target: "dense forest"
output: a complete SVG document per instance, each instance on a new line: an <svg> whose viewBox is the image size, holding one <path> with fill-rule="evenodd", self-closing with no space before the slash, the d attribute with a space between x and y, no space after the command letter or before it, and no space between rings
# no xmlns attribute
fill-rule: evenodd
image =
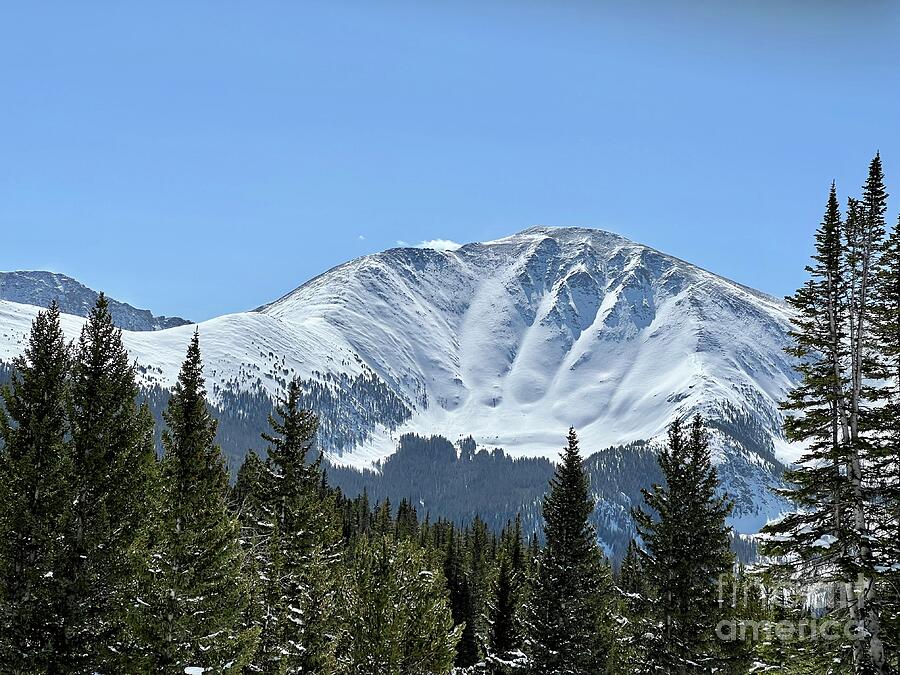
<svg viewBox="0 0 900 675"><path fill-rule="evenodd" d="M318 438L317 393L290 379L264 427L232 429L260 450L247 454L234 479L217 441L221 431L205 389L198 332L192 339L172 392L138 390L135 371L102 294L75 344L65 342L56 305L37 315L24 352L8 370L0 408L0 673L303 673L392 674L461 673L586 675L600 673L894 673L900 663L900 222L888 232L881 157L874 157L860 199L850 199L844 211L832 186L806 283L789 301L797 311L793 353L803 380L785 403L787 437L805 446L806 455L786 472L784 494L797 508L768 525L760 536L763 557L750 568L736 558L727 519L735 502L723 491L710 452L710 430L739 420L674 419L661 447L628 447L583 458L575 429L569 431L557 464L477 450L470 440L456 447L442 438L404 437L398 453L378 468L389 480L371 493L364 477L326 469ZM600 546L596 532L605 514L595 496L616 490L627 498L612 508L629 508L630 524L614 551ZM513 503L492 502L488 485L502 471L522 488ZM651 472L650 487L640 485L637 470Z"/></svg>

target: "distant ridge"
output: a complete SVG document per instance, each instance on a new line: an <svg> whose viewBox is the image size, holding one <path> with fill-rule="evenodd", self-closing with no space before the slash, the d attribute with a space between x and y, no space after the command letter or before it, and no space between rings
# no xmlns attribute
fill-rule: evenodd
<svg viewBox="0 0 900 675"><path fill-rule="evenodd" d="M0 273L0 300L45 307L55 299L63 313L86 317L100 294L74 279L65 275L46 271L11 271ZM154 331L189 324L188 320L178 317L157 316L145 309L138 309L126 303L108 298L113 319L118 327L132 331Z"/></svg>

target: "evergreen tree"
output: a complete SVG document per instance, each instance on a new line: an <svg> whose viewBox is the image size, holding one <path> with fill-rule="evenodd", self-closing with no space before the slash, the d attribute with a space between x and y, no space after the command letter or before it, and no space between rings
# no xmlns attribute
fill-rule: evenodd
<svg viewBox="0 0 900 675"><path fill-rule="evenodd" d="M447 542L443 568L449 592L451 614L454 624L461 627L459 639L456 645L455 665L462 668L470 667L478 663L479 655L476 612L472 587L466 564L465 545L465 536L451 525Z"/></svg>
<svg viewBox="0 0 900 675"><path fill-rule="evenodd" d="M69 413L71 440L71 484L74 494L65 532L66 558L58 571L66 593L65 618L55 642L57 653L71 672L104 672L133 669L130 659L139 653L128 628L132 612L138 600L139 580L148 566L147 534L151 519L152 496L156 459L153 443L153 423L148 408L136 405L137 389L133 367L121 339L121 331L114 326L106 298L101 294L89 315L75 347Z"/></svg>
<svg viewBox="0 0 900 675"><path fill-rule="evenodd" d="M876 409L881 439L873 472L880 480L875 516L879 531L883 533L882 542L876 561L878 569L883 570L882 595L882 618L885 623L884 637L893 652L896 667L900 668L900 220L897 221L885 242L877 276L874 309L874 331L877 344L875 375L884 384L876 393L881 405Z"/></svg>
<svg viewBox="0 0 900 675"><path fill-rule="evenodd" d="M544 529L547 544L540 554L527 613L528 632L527 645L533 672L547 675L559 673L588 675L604 671L609 648L606 621L611 592L610 572L597 543L596 534L589 522L594 506L574 429L570 429L567 446L563 452L543 505Z"/></svg>
<svg viewBox="0 0 900 675"><path fill-rule="evenodd" d="M266 539L258 565L260 575L264 577L265 616L260 627L262 631L260 648L253 667L264 672L310 673L331 672L334 667L335 636L339 632L342 608L337 600L340 579L337 571L340 561L340 534L334 497L322 491L321 456L309 462L317 429L317 419L311 412L300 408L301 392L299 381L293 379L270 422L272 433L262 435L269 444L263 503L264 512L260 527Z"/></svg>
<svg viewBox="0 0 900 675"><path fill-rule="evenodd" d="M186 667L202 667L213 672L241 672L255 649L256 631L240 626L248 600L248 585L243 577L243 557L239 541L239 524L228 508L228 474L220 449L214 442L217 424L207 405L198 334L195 330L164 417L168 428L163 433L164 456L161 465L161 497L163 506L156 532L152 570L154 598L143 623L150 642L149 661L153 672L183 673Z"/></svg>
<svg viewBox="0 0 900 675"><path fill-rule="evenodd" d="M263 478L266 472L266 466L255 452L248 451L238 471L234 485L231 491L230 498L234 510L240 514L250 509L258 513L261 506Z"/></svg>
<svg viewBox="0 0 900 675"><path fill-rule="evenodd" d="M681 673L714 672L723 662L722 645L715 635L715 628L724 613L717 599L718 582L722 576L730 572L732 561L728 528L724 522L732 507L727 498L717 495L718 477L712 462L702 419L698 414L687 433L677 418L670 427L667 445L660 452L658 461L666 483L644 491L645 503L653 512L636 509L633 514L646 551L642 553L642 564L653 601L650 613L661 630L660 639L647 657L646 672Z"/></svg>
<svg viewBox="0 0 900 675"><path fill-rule="evenodd" d="M616 582L616 588L619 595L618 614L614 660L616 666L612 671L625 673L640 672L647 661L647 655L654 649L657 627L650 612L651 602L651 592L648 587L640 549L636 542L632 539L626 551Z"/></svg>
<svg viewBox="0 0 900 675"><path fill-rule="evenodd" d="M14 361L15 371L11 383L0 391L3 404L0 408L0 574L0 660L5 670L16 672L58 672L67 666L59 655L57 640L65 610L65 592L60 575L65 544L59 536L61 526L66 522L72 499L66 406L70 358L60 326L58 307L55 303L35 317L24 353Z"/></svg>
<svg viewBox="0 0 900 675"><path fill-rule="evenodd" d="M885 315L878 313L878 273L884 248L886 197L880 156L871 162L862 200L849 200L846 219L841 222L833 186L825 218L816 236L816 253L808 270L811 279L788 301L798 310L791 353L800 360L797 368L803 379L783 405L790 413L785 425L787 440L805 443L808 450L795 469L787 473L789 488L783 493L795 502L797 510L766 528L767 541L764 550L784 563L774 571L794 579L857 585L858 591L835 609L855 625L846 665L860 672L884 672L886 658L882 633L879 560L886 546L879 522L882 486L883 417L877 404L883 390L871 383L884 375L876 335Z"/></svg>
<svg viewBox="0 0 900 675"><path fill-rule="evenodd" d="M411 673L442 675L452 671L460 629L454 628L443 577L426 566L423 552L410 540L396 540L392 535L376 535L371 540L362 537L353 548L349 565L349 576L340 600L353 620L341 634L338 656L338 673L358 675L404 675Z"/></svg>
<svg viewBox="0 0 900 675"><path fill-rule="evenodd" d="M267 516L268 482L269 473L264 463L255 452L249 450L239 470L231 494L231 507L241 525L240 541L244 553L243 560L244 564L243 575L248 585L249 597L243 616L242 623L245 628L253 628L260 632L260 636L253 660L245 666L245 672L253 673L267 671L260 664L264 659L264 636L275 615L273 609L277 604L278 591L267 577L265 570L270 568L269 544L270 538ZM277 660L270 670L278 671Z"/></svg>
<svg viewBox="0 0 900 675"><path fill-rule="evenodd" d="M633 538L626 551L618 577L617 587L627 600L632 613L637 614L641 613L648 599L649 592L645 580L645 575L640 548Z"/></svg>
<svg viewBox="0 0 900 675"><path fill-rule="evenodd" d="M399 503L396 521L396 533L399 538L415 538L418 534L418 516L415 507L405 498Z"/></svg>
<svg viewBox="0 0 900 675"><path fill-rule="evenodd" d="M520 609L521 605L521 573L516 571L511 553L503 550L500 555L496 576L493 587L493 600L489 606L489 637L487 647L486 663L491 673L498 675L507 675L525 667L524 655L521 649Z"/></svg>

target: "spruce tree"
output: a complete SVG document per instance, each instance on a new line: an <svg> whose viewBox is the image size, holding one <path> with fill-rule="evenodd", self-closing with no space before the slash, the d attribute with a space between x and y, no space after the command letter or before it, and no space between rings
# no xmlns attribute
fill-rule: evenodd
<svg viewBox="0 0 900 675"><path fill-rule="evenodd" d="M886 624L884 634L896 661L900 661L900 220L897 221L885 242L877 275L874 308L874 330L877 346L875 367L876 375L883 384L876 392L880 405L875 411L879 416L878 427L881 438L873 471L880 479L875 516L879 529L883 534L876 561L877 569L882 572L882 617Z"/></svg>
<svg viewBox="0 0 900 675"><path fill-rule="evenodd" d="M471 581L466 566L465 538L463 534L451 525L450 528L443 568L449 593L451 613L454 624L462 627L459 639L456 645L455 665L462 668L472 667L479 661L476 612Z"/></svg>
<svg viewBox="0 0 900 675"><path fill-rule="evenodd" d="M246 455L237 475L230 497L231 508L241 524L240 540L244 555L243 575L247 582L249 595L242 621L244 628L252 628L259 632L259 639L253 659L245 666L245 673L268 672L260 664L267 660L264 654L264 636L275 614L272 608L277 606L277 590L266 575L265 570L270 567L271 558L269 554L270 532L267 527L268 469L258 455L251 450ZM277 663L271 664L271 672L278 672Z"/></svg>
<svg viewBox="0 0 900 675"><path fill-rule="evenodd" d="M489 671L495 675L506 675L524 667L524 655L521 650L520 626L521 586L521 579L515 568L509 552L501 552L493 588L493 597L488 609L489 634L485 660Z"/></svg>
<svg viewBox="0 0 900 675"><path fill-rule="evenodd" d="M156 466L152 418L147 408L136 405L137 388L134 369L122 342L121 331L114 326L106 298L101 294L91 311L75 347L69 410L73 500L65 531L66 558L59 571L66 594L65 618L56 641L57 654L73 672L101 672L134 670L130 659L140 654L129 629L134 607L138 604L139 580L148 566L147 535L152 513L153 481Z"/></svg>
<svg viewBox="0 0 900 675"><path fill-rule="evenodd" d="M611 573L597 542L596 534L589 521L594 505L574 429L570 429L567 443L543 504L544 529L546 544L539 557L530 601L527 610L527 648L531 661L531 672L547 675L554 674L585 675L603 672L606 665L609 647L607 619L611 594Z"/></svg>
<svg viewBox="0 0 900 675"><path fill-rule="evenodd" d="M161 497L163 506L155 533L152 578L154 597L143 622L150 643L149 660L153 672L183 673L186 667L201 667L214 672L241 672L255 649L256 631L241 626L248 599L247 581L243 578L243 557L239 541L239 525L228 506L228 474L220 449L215 443L217 423L207 405L198 334L195 330L164 416L167 427L163 434L164 455L161 464Z"/></svg>
<svg viewBox="0 0 900 675"><path fill-rule="evenodd" d="M647 672L676 673L713 672L723 664L722 645L715 633L716 626L724 614L717 597L719 579L731 571L732 560L728 528L725 521L732 507L727 498L717 494L718 478L711 461L708 442L701 417L697 414L688 432L677 418L670 426L667 444L657 457L666 483L643 491L645 503L650 510L636 509L633 514L644 546L641 563L653 602L648 611L662 631L643 665Z"/></svg>
<svg viewBox="0 0 900 675"><path fill-rule="evenodd" d="M796 309L793 355L797 358L801 382L783 405L790 412L784 427L788 440L806 444L807 451L795 468L786 474L788 488L783 494L794 502L798 509L766 527L766 552L784 563L772 570L795 580L857 585L855 595L835 609L835 619L841 611L854 626L855 637L847 644L849 657L842 667L864 672L883 672L885 665L884 638L882 634L879 561L885 546L879 523L884 418L879 410L880 387L871 385L883 374L879 352L878 272L884 247L886 195L880 156L873 158L861 200L849 199L846 218L841 221L833 185L824 219L816 237L816 252L808 269L810 280L787 301Z"/></svg>
<svg viewBox="0 0 900 675"><path fill-rule="evenodd" d="M322 491L322 456L311 459L318 423L314 414L300 407L301 389L299 381L293 379L270 421L272 432L262 436L268 443L267 474L264 479L263 517L258 523L264 539L258 564L259 574L265 578L263 593L266 604L260 647L253 666L263 672L317 673L331 671L334 666L335 637L342 622L341 608L336 599L339 588L340 538L336 506L332 495Z"/></svg>
<svg viewBox="0 0 900 675"><path fill-rule="evenodd" d="M497 562L491 590L491 599L488 605L488 638L485 660L490 671L496 674L512 673L525 668L526 660L522 648L522 609L525 597L525 551L521 525L521 518L518 514L513 524L508 523L501 534L500 549L495 555Z"/></svg>
<svg viewBox="0 0 900 675"><path fill-rule="evenodd" d="M361 538L351 551L347 583L343 584L339 602L346 607L347 615L353 619L341 633L337 655L337 673L351 675L405 675L409 673L443 675L452 672L460 629L454 627L443 576L426 566L424 553L410 540L398 540L390 535L377 534L371 538Z"/></svg>
<svg viewBox="0 0 900 675"><path fill-rule="evenodd" d="M3 404L0 408L0 574L0 660L6 672L58 672L67 667L57 642L65 611L65 590L60 572L64 561L65 543L60 536L72 502L71 463L67 441L68 429L66 406L70 358L60 325L58 307L55 303L35 317L24 353L13 362L15 370L11 383L0 391Z"/></svg>
<svg viewBox="0 0 900 675"><path fill-rule="evenodd" d="M654 643L657 639L657 626L650 611L651 599L643 563L641 550L633 538L629 544L616 580L616 589L618 593L618 629L615 634L616 640L614 651L615 672L631 673L641 671L647 661L647 656L655 647Z"/></svg>

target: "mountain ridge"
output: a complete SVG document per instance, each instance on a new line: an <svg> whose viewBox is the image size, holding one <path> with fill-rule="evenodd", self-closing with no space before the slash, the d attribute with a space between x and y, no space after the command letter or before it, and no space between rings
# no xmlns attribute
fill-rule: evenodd
<svg viewBox="0 0 900 675"><path fill-rule="evenodd" d="M39 270L21 270L17 271L0 272L0 300L46 307L55 299L59 305L62 313L85 317L96 302L99 292L88 287L70 276L64 274ZM190 324L188 320L177 317L168 317L154 314L149 310L136 308L131 305L107 296L114 321L118 327L128 330L141 331L155 331Z"/></svg>
<svg viewBox="0 0 900 675"><path fill-rule="evenodd" d="M553 459L569 425L577 428L586 452L636 442L659 443L671 418L701 412L710 420L713 448L725 488L740 501L733 522L751 532L784 506L769 490L796 451L781 434L782 414L778 405L797 377L783 349L789 344L790 310L783 301L603 229L534 227L498 240L466 244L455 250L397 247L338 265L253 311L226 315L198 323L211 399L219 401L226 392L260 392L275 397L289 378L299 377L316 396L323 420L322 444L334 462L359 467L371 466L394 453L402 434L440 435L454 442L472 435L479 447L501 448L512 457L542 456ZM192 327L181 326L151 333L125 332L125 343L140 365L143 385L168 387L174 382ZM8 336L25 334L28 313L0 302L0 359L20 349ZM392 411L388 422L375 410Z"/></svg>

